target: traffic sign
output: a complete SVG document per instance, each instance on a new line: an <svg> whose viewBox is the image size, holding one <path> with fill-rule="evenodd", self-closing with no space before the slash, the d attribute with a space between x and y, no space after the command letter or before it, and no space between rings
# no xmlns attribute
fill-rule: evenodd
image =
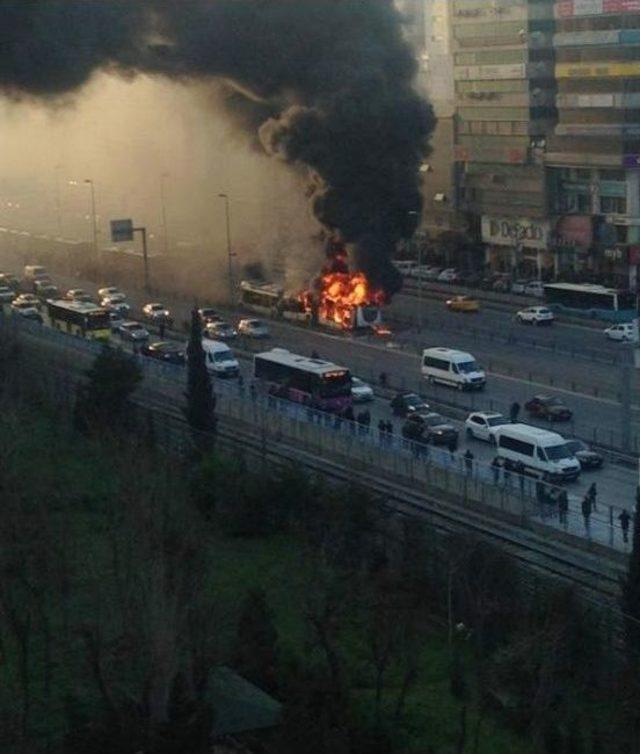
<svg viewBox="0 0 640 754"><path fill-rule="evenodd" d="M110 222L111 230L111 238L114 243L123 242L129 242L133 240L133 235L134 231L132 219L123 219L121 220L113 220Z"/></svg>

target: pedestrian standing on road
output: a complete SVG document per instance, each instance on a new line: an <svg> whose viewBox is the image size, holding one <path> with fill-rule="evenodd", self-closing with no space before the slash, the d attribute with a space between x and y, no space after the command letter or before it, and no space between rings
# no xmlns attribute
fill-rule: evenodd
<svg viewBox="0 0 640 754"><path fill-rule="evenodd" d="M592 511L592 505L590 496L588 491L583 498L581 507L585 525L585 529L588 535L590 535L590 518Z"/></svg>
<svg viewBox="0 0 640 754"><path fill-rule="evenodd" d="M379 380L381 387L386 389L388 384L388 376L386 372L382 371L379 376Z"/></svg>
<svg viewBox="0 0 640 754"><path fill-rule="evenodd" d="M348 423L349 430L351 434L355 434L355 417L352 406L348 406L344 413L344 418Z"/></svg>
<svg viewBox="0 0 640 754"><path fill-rule="evenodd" d="M388 421L385 426L387 434L387 442L390 447L393 447L393 442L394 426L392 422Z"/></svg>
<svg viewBox="0 0 640 754"><path fill-rule="evenodd" d="M311 359L316 359L316 360L320 358L318 353L314 348L311 353Z"/></svg>
<svg viewBox="0 0 640 754"><path fill-rule="evenodd" d="M511 423L517 423L520 410L520 404L516 401L514 401L510 409L510 419Z"/></svg>
<svg viewBox="0 0 640 754"><path fill-rule="evenodd" d="M623 537L623 542L628 544L628 534L630 525L631 517L627 510L623 510L621 514L618 517L621 526Z"/></svg>
<svg viewBox="0 0 640 754"><path fill-rule="evenodd" d="M565 526L566 529L567 523L567 516L569 505L568 496L567 491L563 489L558 496L558 506L559 522Z"/></svg>
<svg viewBox="0 0 640 754"><path fill-rule="evenodd" d="M164 320L161 320L159 324L159 334L160 340L163 340L165 335L165 330L166 324Z"/></svg>
<svg viewBox="0 0 640 754"><path fill-rule="evenodd" d="M257 391L255 383L252 381L250 385L250 394L251 400L255 403L257 396Z"/></svg>
<svg viewBox="0 0 640 754"><path fill-rule="evenodd" d="M365 410L363 414L364 433L368 435L370 430L371 419L371 415L369 411L370 410Z"/></svg>
<svg viewBox="0 0 640 754"><path fill-rule="evenodd" d="M447 446L451 456L452 461L454 460L454 456L457 450L458 444L458 439L456 434L452 434L447 442Z"/></svg>
<svg viewBox="0 0 640 754"><path fill-rule="evenodd" d="M592 510L597 512L597 489L595 481L589 488L588 492L591 502Z"/></svg>
<svg viewBox="0 0 640 754"><path fill-rule="evenodd" d="M500 474L501 464L500 460L496 455L491 463L491 468L493 477L493 481L494 485L498 486L500 479Z"/></svg>
<svg viewBox="0 0 640 754"><path fill-rule="evenodd" d="M381 446L385 444L386 424L381 418L378 423L379 443Z"/></svg>
<svg viewBox="0 0 640 754"><path fill-rule="evenodd" d="M473 470L473 466L474 456L471 450L467 449L464 455L464 462L465 468L467 475L471 476Z"/></svg>

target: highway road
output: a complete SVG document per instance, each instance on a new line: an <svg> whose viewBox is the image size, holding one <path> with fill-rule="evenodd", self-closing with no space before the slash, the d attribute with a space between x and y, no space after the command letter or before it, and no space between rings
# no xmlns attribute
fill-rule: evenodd
<svg viewBox="0 0 640 754"><path fill-rule="evenodd" d="M640 449L640 407L638 403L637 380L634 372L630 407L620 405L622 367L618 364L629 347L607 342L599 330L559 322L550 329L525 327L514 323L510 313L486 308L476 316L447 312L441 299L425 298L423 314L424 328L420 333L410 328L398 328L389 342L298 328L288 323L271 323L275 341L291 349L309 353L314 350L327 357L346 364L366 380L376 380L382 371L388 373L394 386L419 390L434 399L466 408L483 408L506 411L515 399L522 405L533 394L541 392L559 396L574 411L575 421L565 429L570 434L613 447L621 447L625 431L630 435L632 451ZM480 394L459 394L448 389L428 387L420 377L419 357L422 347L440 345L470 350L489 372L487 388ZM417 300L414 296L398 295L389 309L391 315L411 321ZM191 303L166 295L164 300L173 310L177 321L186 321ZM75 278L59 281L62 287L82 287L92 290L99 286ZM0 266L19 274L15 260L8 255L0 255ZM140 292L128 291L134 304L143 304L143 296ZM104 281L116 284L120 281Z"/></svg>
<svg viewBox="0 0 640 754"><path fill-rule="evenodd" d="M281 346L300 353L309 354L315 350L323 357L350 367L355 374L375 384L381 371L387 372L394 387L418 390L435 404L433 408L446 415L461 431L460 454L469 448L479 462L489 463L495 455L489 445L475 440L467 440L462 429L461 410L455 406L472 405L476 408L501 409L506 412L512 400L517 399L522 403L532 390L526 381L490 375L487 390L481 393L462 394L450 389L428 387L420 376L418 355L410 350L391 348L385 343L367 338L346 336L340 333L320 332L274 320L270 325L272 336L269 341L249 342L240 340L230 343L242 355L248 350ZM568 486L574 508L594 480L599 490L600 515L608 515L608 506L633 508L637 478L636 470L609 460L602 470L583 473L579 481ZM586 417L575 426L583 425L603 433L609 430L597 427L596 420L606 427L608 422L614 422L620 408L610 401L556 391L579 415ZM379 419L393 422L395 435L400 433L402 421L392 416L388 400L378 396L372 403L366 405L372 416L371 429L375 432ZM171 309L177 327L188 320L191 303L166 296L163 301ZM61 288L80 287L94 294L98 286L89 281L57 276L55 281ZM131 306L139 310L147 299L140 291L128 291ZM247 382L251 377L251 360L245 357L241 362L243 374ZM572 435L567 425L556 425L555 429L568 436ZM228 318L236 321L241 314L237 312Z"/></svg>

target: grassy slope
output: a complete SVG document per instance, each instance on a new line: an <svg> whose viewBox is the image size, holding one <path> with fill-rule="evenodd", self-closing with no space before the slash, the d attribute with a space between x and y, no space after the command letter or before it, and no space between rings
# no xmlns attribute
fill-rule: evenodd
<svg viewBox="0 0 640 754"><path fill-rule="evenodd" d="M309 659L304 613L305 595L315 567L312 558L298 542L284 535L256 541L218 537L211 537L214 556L210 585L217 598L219 622L216 628L223 657L232 647L238 609L247 590L259 586L265 590L274 613L282 656ZM104 459L80 439L53 431L46 418L29 416L19 425L7 426L7 417L0 418L0 431L10 432L10 443L17 452L13 457L13 472L26 480L34 473L34 458L38 459L40 477L34 485L41 490L57 490L65 507L73 499L75 540L81 552L76 551L77 565L81 570L76 589L86 580L100 579L100 568L109 566L100 536L103 505L116 488ZM411 692L407 706L405 751L424 752L428 743L435 744L437 751L451 751L457 736L459 707L449 692L449 651L442 635L426 635L420 662L420 680ZM56 729L63 721L63 697L70 691L80 692L90 709L93 705L79 681L87 667L79 667L83 654L79 648L55 668L50 716L41 716L38 728L45 734L45 717L49 717L49 725ZM365 651L355 631L343 643L350 651L349 663L352 676L358 679L357 699L365 716L372 707L371 673L364 664ZM531 754L528 746L489 721L484 724L479 754ZM0 706L15 704L15 657L11 657L12 642L7 640L4 648L7 653L0 669ZM41 648L36 646L33 651L34 691L38 696L42 693ZM74 594L74 610L82 614L83 594ZM357 625L358 615L346 616L348 625ZM471 718L467 726L472 736L474 722ZM396 696L392 687L389 692L390 704ZM45 711L41 704L36 704L39 713Z"/></svg>

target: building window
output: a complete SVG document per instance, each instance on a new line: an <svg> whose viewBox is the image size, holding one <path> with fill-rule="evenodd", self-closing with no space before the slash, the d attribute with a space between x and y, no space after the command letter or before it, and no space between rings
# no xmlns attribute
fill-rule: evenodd
<svg viewBox="0 0 640 754"><path fill-rule="evenodd" d="M603 196L600 200L601 212L604 214L616 214L625 215L627 211L627 203L626 198L620 197L611 197Z"/></svg>
<svg viewBox="0 0 640 754"><path fill-rule="evenodd" d="M624 170L612 169L600 169L599 174L600 180L607 181L611 181L626 182L626 175Z"/></svg>
<svg viewBox="0 0 640 754"><path fill-rule="evenodd" d="M620 225L614 227L616 228L617 243L624 244L628 242L629 229L628 226Z"/></svg>

